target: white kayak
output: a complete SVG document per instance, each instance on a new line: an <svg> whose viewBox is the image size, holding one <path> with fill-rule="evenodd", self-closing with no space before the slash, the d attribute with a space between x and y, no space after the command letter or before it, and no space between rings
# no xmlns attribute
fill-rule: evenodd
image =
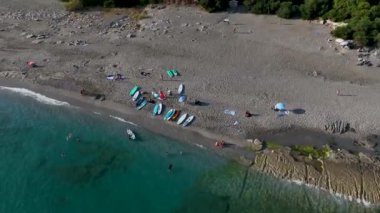
<svg viewBox="0 0 380 213"><path fill-rule="evenodd" d="M180 117L177 122L178 125L182 124L185 120L186 119L188 114L186 113L181 116Z"/></svg>
<svg viewBox="0 0 380 213"><path fill-rule="evenodd" d="M153 111L153 115L160 115L162 113L162 109L163 107L162 103L158 103L156 104L155 105Z"/></svg>
<svg viewBox="0 0 380 213"><path fill-rule="evenodd" d="M138 91L133 95L132 100L135 101L139 98L140 94L140 91Z"/></svg>
<svg viewBox="0 0 380 213"><path fill-rule="evenodd" d="M178 88L178 94L181 95L184 91L184 85L182 84L180 84Z"/></svg>
<svg viewBox="0 0 380 213"><path fill-rule="evenodd" d="M129 139L135 140L136 138L135 134L134 133L131 129L127 129L127 133L129 137Z"/></svg>
<svg viewBox="0 0 380 213"><path fill-rule="evenodd" d="M162 112L163 107L162 103L159 103L158 108L157 115L160 115Z"/></svg>
<svg viewBox="0 0 380 213"><path fill-rule="evenodd" d="M184 127L188 126L194 119L195 118L192 114L192 116L188 117L183 124Z"/></svg>

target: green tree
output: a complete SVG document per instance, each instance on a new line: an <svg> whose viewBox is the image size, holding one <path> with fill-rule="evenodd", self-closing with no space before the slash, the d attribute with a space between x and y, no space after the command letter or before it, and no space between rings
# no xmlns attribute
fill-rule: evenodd
<svg viewBox="0 0 380 213"><path fill-rule="evenodd" d="M330 10L332 3L332 1L330 0L305 0L305 3L300 6L301 17L304 19L311 20L324 15Z"/></svg>
<svg viewBox="0 0 380 213"><path fill-rule="evenodd" d="M377 47L380 47L380 33L376 33L378 34L375 36L375 41L377 45Z"/></svg>
<svg viewBox="0 0 380 213"><path fill-rule="evenodd" d="M354 19L349 23L354 31L353 36L354 40L361 45L367 45L373 42L373 38L371 38L371 34L373 30L373 24L370 20L369 17L365 16L366 17L358 18Z"/></svg>
<svg viewBox="0 0 380 213"><path fill-rule="evenodd" d="M291 18L293 15L293 7L292 2L283 2L280 4L280 8L277 11L277 15L282 18Z"/></svg>
<svg viewBox="0 0 380 213"><path fill-rule="evenodd" d="M222 11L228 8L229 4L229 0L200 0L200 5L207 10L207 11L212 12Z"/></svg>
<svg viewBox="0 0 380 213"><path fill-rule="evenodd" d="M365 1L360 1L362 2L359 2L357 6L352 9L352 17L359 17L368 16L370 11L371 6L370 5L369 3Z"/></svg>
<svg viewBox="0 0 380 213"><path fill-rule="evenodd" d="M352 39L353 34L353 30L348 26L343 26L341 27L337 27L334 31L333 29L332 34L336 37L344 39Z"/></svg>
<svg viewBox="0 0 380 213"><path fill-rule="evenodd" d="M375 5L377 6L372 6L369 11L369 16L371 20L375 20L376 18L380 18L380 5Z"/></svg>

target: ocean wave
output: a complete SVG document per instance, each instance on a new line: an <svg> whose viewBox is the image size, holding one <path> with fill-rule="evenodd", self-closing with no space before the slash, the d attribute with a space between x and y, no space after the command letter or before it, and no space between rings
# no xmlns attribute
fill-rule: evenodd
<svg viewBox="0 0 380 213"><path fill-rule="evenodd" d="M32 91L24 88L8 87L0 86L0 89L6 90L17 93L24 96L30 97L36 100L41 103L50 105L61 106L70 106L70 104L66 102L61 101L54 99L48 97L38 93Z"/></svg>
<svg viewBox="0 0 380 213"><path fill-rule="evenodd" d="M317 190L322 190L328 192L333 195L337 197L342 199L347 200L361 204L366 207L371 207L373 204L370 202L363 199L358 199L360 198L354 199L353 200L352 196L349 196L334 192L330 190L330 191L312 184L309 184L304 182L300 180L285 180L288 182L293 183L297 185L302 185L307 187L310 188Z"/></svg>
<svg viewBox="0 0 380 213"><path fill-rule="evenodd" d="M206 147L200 144L195 143L197 144L194 145L202 149L206 149Z"/></svg>
<svg viewBox="0 0 380 213"><path fill-rule="evenodd" d="M99 115L103 115L99 112L93 111L94 114Z"/></svg>
<svg viewBox="0 0 380 213"><path fill-rule="evenodd" d="M119 117L111 115L108 116L119 121L121 121L121 122L130 124L134 126L138 126L138 125L132 122L131 122Z"/></svg>

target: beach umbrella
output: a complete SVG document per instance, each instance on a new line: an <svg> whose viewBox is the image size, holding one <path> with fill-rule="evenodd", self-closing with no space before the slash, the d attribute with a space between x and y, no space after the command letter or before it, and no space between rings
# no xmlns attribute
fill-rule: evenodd
<svg viewBox="0 0 380 213"><path fill-rule="evenodd" d="M181 103L185 102L186 101L186 97L187 96L183 95L179 97L178 101Z"/></svg>
<svg viewBox="0 0 380 213"><path fill-rule="evenodd" d="M286 105L284 103L280 102L275 105L275 109L279 110L280 111L285 111L286 109Z"/></svg>

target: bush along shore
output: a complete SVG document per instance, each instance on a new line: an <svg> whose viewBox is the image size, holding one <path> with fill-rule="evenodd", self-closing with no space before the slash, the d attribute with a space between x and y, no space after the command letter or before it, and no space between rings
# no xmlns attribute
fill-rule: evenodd
<svg viewBox="0 0 380 213"><path fill-rule="evenodd" d="M307 20L311 20L319 18L325 20L329 19L335 22L342 22L346 23L331 31L333 35L340 38L353 40L360 46L380 46L380 2L377 0L245 0L240 2L249 10L256 14L276 14L282 18L301 18ZM71 10L79 10L86 7L101 6L108 8L115 7L126 7L143 6L149 4L163 3L163 0L130 0L126 1L122 0L62 0L65 4L66 9ZM226 10L229 6L229 0L200 0L199 4L209 12L214 12Z"/></svg>
<svg viewBox="0 0 380 213"><path fill-rule="evenodd" d="M253 13L260 14L276 14L280 17L285 18L295 18L299 17L306 20L311 20L321 18L326 21L328 19L337 22L344 22L344 24L332 31L332 35L345 39L353 39L359 46L372 45L380 46L380 4L378 0L254 0L245 0L244 5L248 7Z"/></svg>

